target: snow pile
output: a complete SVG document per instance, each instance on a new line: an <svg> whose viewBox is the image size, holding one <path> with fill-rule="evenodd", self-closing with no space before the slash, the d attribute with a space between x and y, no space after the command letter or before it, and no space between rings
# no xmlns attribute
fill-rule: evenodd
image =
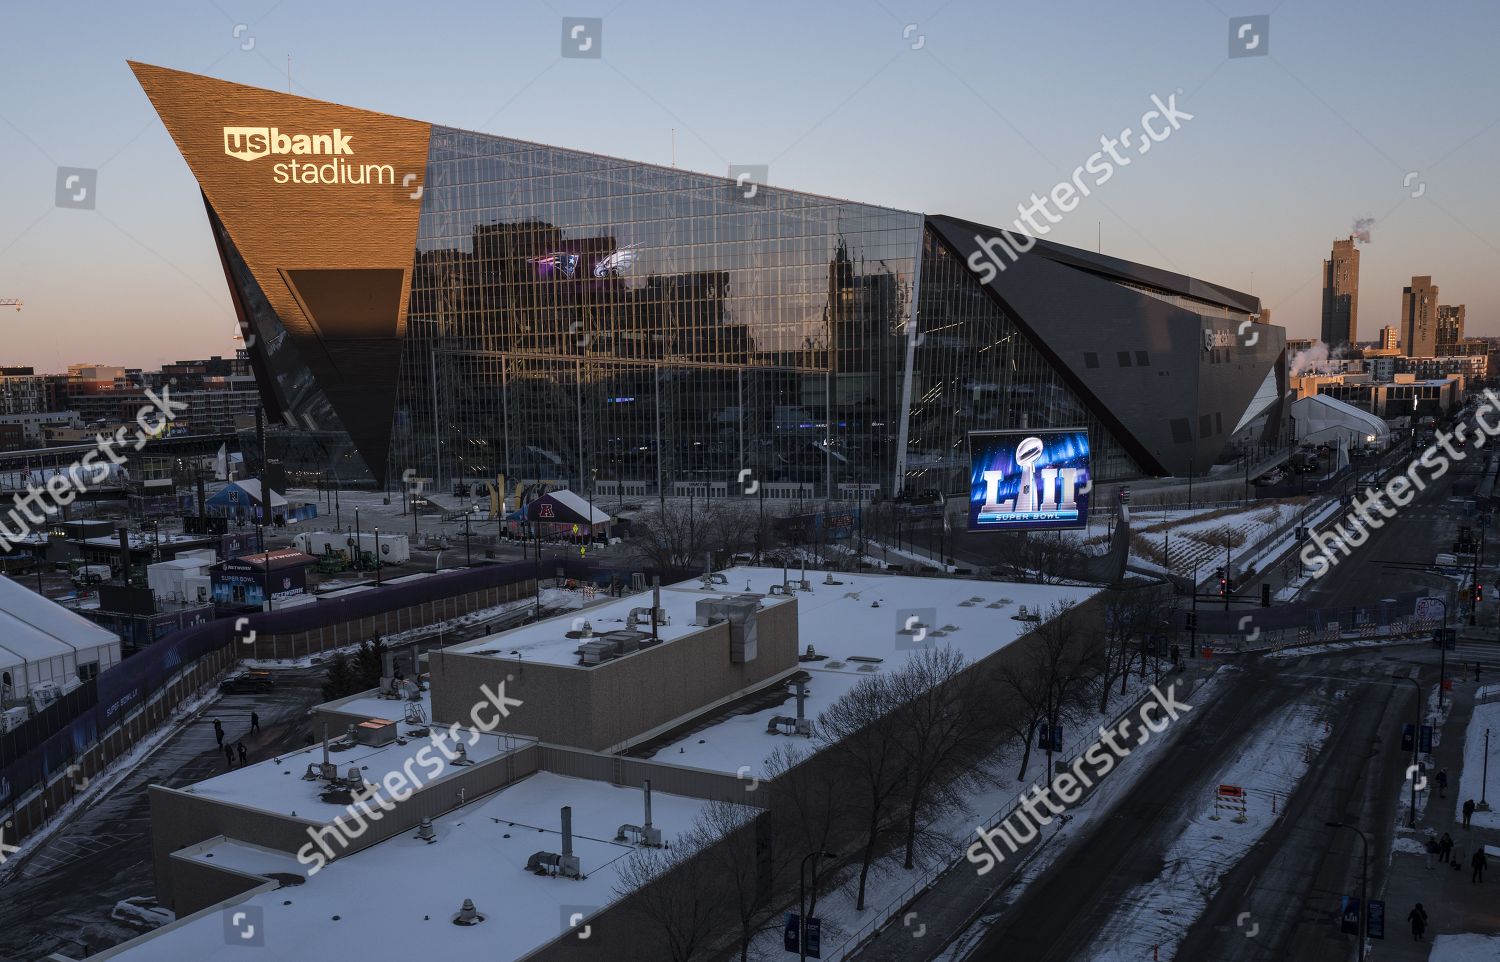
<svg viewBox="0 0 1500 962"><path fill-rule="evenodd" d="M1437 935L1428 962L1491 962L1500 956L1500 937L1474 934L1462 934L1458 935Z"/></svg>
<svg viewBox="0 0 1500 962"><path fill-rule="evenodd" d="M1489 780L1491 789L1489 803L1498 809L1490 812L1476 811L1471 822L1475 827L1500 828L1500 702L1475 705L1465 736L1463 768L1457 791L1449 796L1454 808L1454 819L1462 821L1462 803L1467 799L1478 801L1485 796L1481 784L1484 770L1485 731L1490 730Z"/></svg>

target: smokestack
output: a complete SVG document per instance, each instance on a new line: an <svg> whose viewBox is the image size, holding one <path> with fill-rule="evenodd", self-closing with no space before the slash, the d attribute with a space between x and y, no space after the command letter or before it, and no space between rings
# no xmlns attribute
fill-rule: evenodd
<svg viewBox="0 0 1500 962"><path fill-rule="evenodd" d="M805 720L805 700L806 694L804 681L798 680L796 684L797 714L796 717L799 721Z"/></svg>
<svg viewBox="0 0 1500 962"><path fill-rule="evenodd" d="M659 641L658 622L658 613L660 606L660 580L659 575L653 575L653 604L651 614L652 636L654 641Z"/></svg>
<svg viewBox="0 0 1500 962"><path fill-rule="evenodd" d="M121 567L124 586L129 587L131 583L131 557L128 528L121 526L117 531L121 557Z"/></svg>
<svg viewBox="0 0 1500 962"><path fill-rule="evenodd" d="M196 477L197 513L199 518L202 519L206 516L206 502L205 483L201 474ZM206 526L202 529L202 533L206 533Z"/></svg>
<svg viewBox="0 0 1500 962"><path fill-rule="evenodd" d="M562 806L561 811L562 839L562 856L566 857L573 855L572 838L572 819L570 806Z"/></svg>
<svg viewBox="0 0 1500 962"><path fill-rule="evenodd" d="M643 782L644 796L644 827L649 830L652 826L651 801L651 781L648 779Z"/></svg>
<svg viewBox="0 0 1500 962"><path fill-rule="evenodd" d="M323 724L322 747L322 757L324 766L328 765L330 761L328 743L329 738L328 731L328 722L325 720Z"/></svg>

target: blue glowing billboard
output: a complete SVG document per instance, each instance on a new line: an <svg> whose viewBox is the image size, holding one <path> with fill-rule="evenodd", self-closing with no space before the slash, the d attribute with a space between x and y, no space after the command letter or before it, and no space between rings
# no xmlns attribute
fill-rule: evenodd
<svg viewBox="0 0 1500 962"><path fill-rule="evenodd" d="M969 437L971 476L968 531L1017 531L1080 528L1086 525L1090 485L1089 444L1086 428L970 432Z"/></svg>

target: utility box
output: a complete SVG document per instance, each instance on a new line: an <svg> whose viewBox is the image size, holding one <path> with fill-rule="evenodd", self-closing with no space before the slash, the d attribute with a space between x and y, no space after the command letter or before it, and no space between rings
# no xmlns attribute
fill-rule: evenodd
<svg viewBox="0 0 1500 962"><path fill-rule="evenodd" d="M376 747L392 744L397 740L397 724L394 720L377 718L372 718L358 724L355 728L356 742L362 745Z"/></svg>
<svg viewBox="0 0 1500 962"><path fill-rule="evenodd" d="M757 658L757 613L759 609L759 597L752 595L738 595L698 601L696 608L696 622L705 627L728 621L730 637L730 663L741 664L753 661Z"/></svg>

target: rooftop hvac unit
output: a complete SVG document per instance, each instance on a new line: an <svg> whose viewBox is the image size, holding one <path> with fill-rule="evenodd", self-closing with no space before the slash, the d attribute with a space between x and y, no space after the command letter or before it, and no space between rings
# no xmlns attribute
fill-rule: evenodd
<svg viewBox="0 0 1500 962"><path fill-rule="evenodd" d="M587 666L600 664L615 657L617 653L616 647L613 643L602 640L588 642L576 649L581 664Z"/></svg>
<svg viewBox="0 0 1500 962"><path fill-rule="evenodd" d="M377 747L391 744L395 742L397 735L397 724L394 720L375 718L370 718L356 726L356 740L358 744Z"/></svg>
<svg viewBox="0 0 1500 962"><path fill-rule="evenodd" d="M575 879L583 879L580 860L573 852L571 806L562 806L561 813L562 853L539 852L533 853L528 859L526 870L539 875L559 875Z"/></svg>
<svg viewBox="0 0 1500 962"><path fill-rule="evenodd" d="M698 601L696 608L696 622L705 627L728 621L730 638L730 662L736 664L748 663L756 659L758 652L757 614L759 609L759 597L752 595L736 595Z"/></svg>
<svg viewBox="0 0 1500 962"><path fill-rule="evenodd" d="M599 640L613 644L618 655L624 655L638 650L643 644L647 644L651 636L643 631L629 629L621 629L608 632L600 636Z"/></svg>

